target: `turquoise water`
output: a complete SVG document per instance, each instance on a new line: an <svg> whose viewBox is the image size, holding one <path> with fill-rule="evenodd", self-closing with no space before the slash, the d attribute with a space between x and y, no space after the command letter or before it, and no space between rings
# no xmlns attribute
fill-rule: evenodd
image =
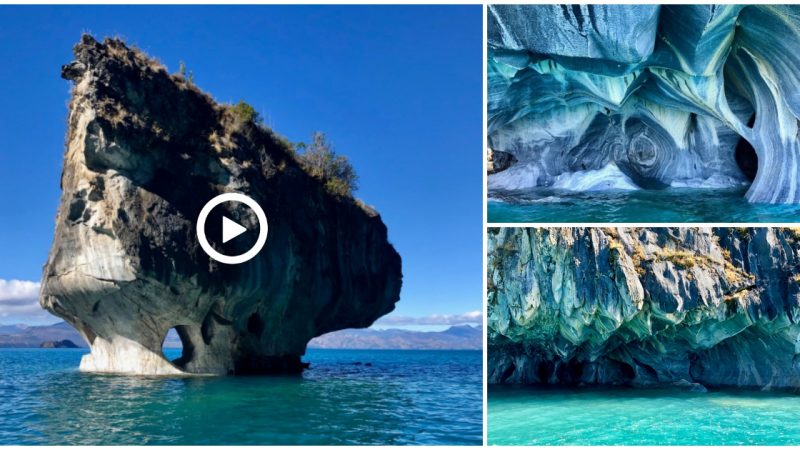
<svg viewBox="0 0 800 450"><path fill-rule="evenodd" d="M800 395L754 391L728 390L697 393L675 390L601 389L552 390L491 386L488 397L488 444L511 445L615 445L619 444L638 445L796 445L800 444Z"/></svg>
<svg viewBox="0 0 800 450"><path fill-rule="evenodd" d="M299 377L240 377L150 378L83 374L75 371L85 350L55 349L0 349L0 444L378 444L482 444L482 357L480 351L382 351L310 350L305 358L313 367Z"/></svg>
<svg viewBox="0 0 800 450"><path fill-rule="evenodd" d="M743 189L707 189L673 188L661 190L614 191L577 193L538 188L524 191L489 191L488 220L495 223L506 222L601 222L624 223L651 222L684 222L703 223L726 222L741 223L800 222L800 205L785 205L751 204L746 201Z"/></svg>

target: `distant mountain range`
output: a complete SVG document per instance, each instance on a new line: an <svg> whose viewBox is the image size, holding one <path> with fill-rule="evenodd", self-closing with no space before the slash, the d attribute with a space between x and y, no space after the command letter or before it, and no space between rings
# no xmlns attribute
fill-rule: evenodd
<svg viewBox="0 0 800 450"><path fill-rule="evenodd" d="M336 349L427 349L478 350L482 348L483 338L482 328L478 326L461 325L451 327L445 331L430 332L395 329L349 329L333 332L313 339L309 344L309 348ZM0 347L37 348L46 342L69 340L81 347L86 347L86 343L72 327L63 321L52 325L40 326L32 326L20 324L12 325L0 325ZM165 341L165 347L181 347L180 341L176 333L171 330Z"/></svg>
<svg viewBox="0 0 800 450"><path fill-rule="evenodd" d="M46 342L53 342L67 340L71 341L81 347L86 347L86 343L73 327L65 322L60 322L55 324L42 326L31 326L22 324L8 325L0 325L0 348L16 347L23 348L37 348Z"/></svg>
<svg viewBox="0 0 800 450"><path fill-rule="evenodd" d="M329 333L314 339L307 345L311 348L338 349L417 349L480 350L483 345L483 337L482 328L468 325L451 326L447 330L436 332L429 332L395 329L347 329Z"/></svg>

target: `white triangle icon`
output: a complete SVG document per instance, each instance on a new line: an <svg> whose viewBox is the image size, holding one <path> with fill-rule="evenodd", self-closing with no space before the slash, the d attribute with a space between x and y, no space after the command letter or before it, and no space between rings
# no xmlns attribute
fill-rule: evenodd
<svg viewBox="0 0 800 450"><path fill-rule="evenodd" d="M226 243L232 239L247 231L246 228L227 218L223 216L222 231L222 243Z"/></svg>

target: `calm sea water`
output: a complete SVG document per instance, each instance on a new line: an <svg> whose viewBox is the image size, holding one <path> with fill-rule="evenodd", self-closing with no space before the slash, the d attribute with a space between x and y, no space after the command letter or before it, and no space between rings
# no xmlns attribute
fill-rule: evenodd
<svg viewBox="0 0 800 450"><path fill-rule="evenodd" d="M83 374L76 370L84 350L56 349L0 349L0 444L429 444L482 444L482 359L480 351L384 351L310 350L304 359L313 367L299 377L241 377L151 378Z"/></svg>
<svg viewBox="0 0 800 450"><path fill-rule="evenodd" d="M800 205L749 204L744 197L745 189L709 189L671 188L663 190L612 191L579 193L538 188L524 191L489 191L488 222L613 222L621 223L650 222L800 222Z"/></svg>
<svg viewBox="0 0 800 450"><path fill-rule="evenodd" d="M550 390L491 386L488 397L488 444L509 445L546 445L550 444L569 445L736 445L740 444L763 445L800 445L800 395L752 391L728 390L697 393L674 390L610 389Z"/></svg>

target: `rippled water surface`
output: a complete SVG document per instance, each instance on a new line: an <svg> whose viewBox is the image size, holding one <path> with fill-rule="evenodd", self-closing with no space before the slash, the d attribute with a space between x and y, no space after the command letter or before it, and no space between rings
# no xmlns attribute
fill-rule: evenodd
<svg viewBox="0 0 800 450"><path fill-rule="evenodd" d="M76 369L85 350L55 349L0 349L0 444L382 444L480 444L482 440L482 359L480 351L384 351L310 350L304 359L311 363L311 369L297 377L244 377L152 378L92 375L79 373Z"/></svg>
<svg viewBox="0 0 800 450"><path fill-rule="evenodd" d="M800 222L800 205L749 204L744 197L745 189L709 189L671 188L663 190L611 191L580 193L541 188L531 190L507 191L490 190L489 194L488 211L488 222L610 222L625 223L648 222L734 222L739 223Z"/></svg>
<svg viewBox="0 0 800 450"><path fill-rule="evenodd" d="M640 445L736 445L740 444L763 445L800 445L800 395L785 393L770 393L755 391L717 391L698 393L673 390L609 389L550 390L507 387L490 387L488 399L488 444L511 445L525 444L532 445L615 445L619 444Z"/></svg>

